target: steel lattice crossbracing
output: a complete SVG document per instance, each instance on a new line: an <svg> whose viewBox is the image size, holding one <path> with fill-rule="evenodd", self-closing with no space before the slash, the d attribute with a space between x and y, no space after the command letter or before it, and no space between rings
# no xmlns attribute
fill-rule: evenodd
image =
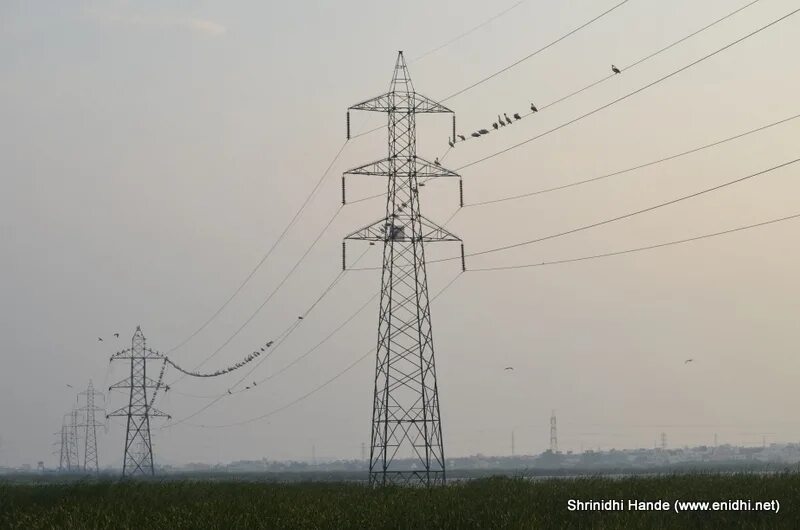
<svg viewBox="0 0 800 530"><path fill-rule="evenodd" d="M154 475L153 452L150 429L150 418L155 417L169 417L152 406L156 394L161 386L162 371L157 381L147 376L147 360L164 360L163 355L146 347L145 337L138 326L133 336L131 348L114 354L111 360L130 359L130 377L110 387L109 389L129 389L129 404L108 415L127 417L127 425L123 469L123 476L146 475ZM148 396L148 389L153 389L153 394Z"/></svg>
<svg viewBox="0 0 800 530"><path fill-rule="evenodd" d="M347 174L382 175L388 177L386 214L384 218L349 235L348 240L383 241L383 268L381 284L370 459L370 483L374 485L399 484L435 485L445 483L445 462L425 261L425 242L462 240L420 215L418 177L459 176L453 172L419 158L416 153L416 114L420 112L435 113L451 113L449 109L415 92L401 51L397 58L390 93L355 105L350 109L388 112L388 158L350 170Z"/></svg>

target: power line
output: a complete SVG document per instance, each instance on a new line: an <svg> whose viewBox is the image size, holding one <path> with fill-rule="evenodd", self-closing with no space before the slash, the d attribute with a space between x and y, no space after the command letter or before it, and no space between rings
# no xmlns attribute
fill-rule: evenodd
<svg viewBox="0 0 800 530"><path fill-rule="evenodd" d="M724 183L645 208L631 212L615 217L554 234L538 238L467 254L468 257L477 256L511 249L561 237L605 225L668 206L725 188L788 166L799 162L800 158L792 160ZM461 258L459 256L431 261L434 262L449 261Z"/></svg>
<svg viewBox="0 0 800 530"><path fill-rule="evenodd" d="M503 68L476 82L436 102L441 103L460 95L501 74L515 67L570 36L590 25L613 11L628 2L630 0L623 0L623 1L597 16L565 34L559 37L555 40L531 53L525 57L508 66ZM384 128L384 126L379 126L351 136L351 139L353 139L373 133Z"/></svg>
<svg viewBox="0 0 800 530"><path fill-rule="evenodd" d="M510 270L537 267L563 264L603 258L639 252L677 245L734 233L800 218L800 213L792 215L712 233L700 235L693 237L656 244L617 251L566 259L555 260L536 263L470 269L468 272L480 272Z"/></svg>
<svg viewBox="0 0 800 530"><path fill-rule="evenodd" d="M203 397L214 398L212 401L188 416L167 425L162 428L170 428L180 424L198 415L214 405L225 397L243 392L245 390L231 391L254 372L266 358L274 354L288 337L305 319L297 319L284 334L284 336L268 356L263 358L251 368L252 369L239 379L227 392L212 396L194 396L197 397ZM354 313L349 316L344 322L315 346L299 357L302 359L317 349L335 335L369 304L377 295L376 293ZM322 294L309 308L301 317L307 316L313 309L333 288L342 278L346 271L340 271L334 280ZM353 262L356 263L370 250L368 248ZM281 370L281 373L285 371L299 360L298 358L288 366ZM274 374L257 382L263 382L274 377L279 374Z"/></svg>
<svg viewBox="0 0 800 530"><path fill-rule="evenodd" d="M318 180L299 208L276 240L256 265L225 302L196 330L185 339L177 345L168 350L166 353L171 353L180 348L187 343L209 325L227 306L241 291L270 256L289 231L294 225L301 214L314 196L335 162L339 159L346 146L348 141L345 141Z"/></svg>
<svg viewBox="0 0 800 530"><path fill-rule="evenodd" d="M429 50L411 60L410 63L415 63L436 52L458 41L506 14L523 4L527 0L521 0L477 25L442 44L435 48Z"/></svg>
<svg viewBox="0 0 800 530"><path fill-rule="evenodd" d="M624 0L588 21L570 31L553 41L520 59L510 65L499 70L464 88L453 93L441 100L442 103L478 86L491 79L515 67L572 35L585 28L593 23L609 14L629 1L630 0Z"/></svg>
<svg viewBox="0 0 800 530"><path fill-rule="evenodd" d="M709 143L675 154L671 155L652 161L592 178L581 180L558 186L525 193L471 203L465 204L464 207L469 207L480 206L519 199L548 193L578 186L584 184L594 182L640 169L648 167L672 160L732 141L773 127L800 118L800 113L789 117L716 141Z"/></svg>
<svg viewBox="0 0 800 530"><path fill-rule="evenodd" d="M622 66L622 71L626 72L650 59L707 30L760 1L761 0L752 0L751 2L733 11L693 32L626 66ZM583 87L557 99L551 103L541 106L535 111L526 112L520 117L525 118L534 114L542 111L588 90L612 78L616 77L617 73L611 73ZM471 137L467 137L466 142L476 139Z"/></svg>
<svg viewBox="0 0 800 530"><path fill-rule="evenodd" d="M342 210L342 206L340 206L324 226L312 243L300 257L273 290L267 296L264 300L258 307L233 334L226 339L221 345L198 365L194 369L198 369L215 356L223 349L252 321L288 280L313 249L327 230L331 225ZM178 383L185 375L185 374L177 380L172 384Z"/></svg>
<svg viewBox="0 0 800 530"><path fill-rule="evenodd" d="M594 228L629 218L703 195L743 182L799 162L800 157L787 162L705 189L645 208L593 223L550 235L471 253L466 253L466 257L478 256L507 250L558 238ZM450 261L463 258L460 256L453 256L453 257L430 260L429 263L434 263ZM369 268L359 268L350 270L379 270L378 266Z"/></svg>
<svg viewBox="0 0 800 530"><path fill-rule="evenodd" d="M256 417L240 421L227 424L213 425L202 425L188 424L192 426L203 428L225 428L247 424L262 420L287 409L308 398L343 376L353 368L375 352L375 348L371 348L367 352L345 368L318 386L287 404ZM453 285L458 278L464 273L460 270L459 273L435 295L430 300L434 301Z"/></svg>
<svg viewBox="0 0 800 530"><path fill-rule="evenodd" d="M528 139L464 165L455 169L457 171L468 168L505 153L550 134L588 117L630 97L646 90L714 56L734 46L767 29L797 13L800 9L800 7L734 41L654 81L629 93L571 120Z"/></svg>
<svg viewBox="0 0 800 530"><path fill-rule="evenodd" d="M761 0L754 0L749 3L729 13L686 36L646 56L623 68L626 71L664 52L698 34L714 26L740 12L746 8L760 1ZM550 103L538 108L537 112L553 106L589 89L611 78L616 76L616 74L611 74L600 79L578 90L564 96ZM509 150L539 138L583 119L618 101L614 101L603 107L597 109L576 119L561 125L540 135L508 149ZM364 197L359 199L348 201L349 204L353 204L366 201L383 196L385 194L381 193ZM468 164L457 169L460 170L483 161L484 159ZM361 136L382 128L383 127L378 127L356 136ZM487 204L495 201L484 201L486 202L469 204L464 206L472 206L485 203ZM523 118L534 114L534 111L523 114ZM504 152L496 153L486 158L487 159ZM544 191L554 191L561 188L555 188L551 190ZM527 193L519 196L520 197L527 196ZM467 141L473 139L468 136ZM537 192L532 194L545 193L543 192ZM634 92L625 97L635 94ZM447 149L448 153L452 149Z"/></svg>

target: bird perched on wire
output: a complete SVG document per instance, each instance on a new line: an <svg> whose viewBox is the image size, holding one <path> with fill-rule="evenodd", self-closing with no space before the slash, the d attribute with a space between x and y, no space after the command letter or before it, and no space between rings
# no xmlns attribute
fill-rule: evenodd
<svg viewBox="0 0 800 530"><path fill-rule="evenodd" d="M611 68L612 66L612 72L615 74L620 74L621 72L621 70L614 65L612 63Z"/></svg>
<svg viewBox="0 0 800 530"><path fill-rule="evenodd" d="M476 132L473 132L471 135L471 136L476 138L481 136L480 135L480 134Z"/></svg>
<svg viewBox="0 0 800 530"><path fill-rule="evenodd" d="M533 113L538 112L538 110L534 103L531 103L530 108Z"/></svg>
<svg viewBox="0 0 800 530"><path fill-rule="evenodd" d="M498 118L498 122L500 126L505 126L506 124L500 116L499 114L497 117Z"/></svg>
<svg viewBox="0 0 800 530"><path fill-rule="evenodd" d="M274 342L275 341L269 341L266 343L266 347L270 347Z"/></svg>
<svg viewBox="0 0 800 530"><path fill-rule="evenodd" d="M434 165L439 166L441 166L441 162L440 164L439 160L437 156L434 161ZM405 206L405 204L402 205Z"/></svg>
<svg viewBox="0 0 800 530"><path fill-rule="evenodd" d="M454 146L454 141L450 140L448 140L448 143L451 148L455 147Z"/></svg>
<svg viewBox="0 0 800 530"><path fill-rule="evenodd" d="M487 134L490 132L486 129L481 129L477 132L482 135Z"/></svg>
<svg viewBox="0 0 800 530"><path fill-rule="evenodd" d="M519 113L514 113L513 116L515 120L519 120L522 119Z"/></svg>
<svg viewBox="0 0 800 530"><path fill-rule="evenodd" d="M492 125L495 130L497 130L499 127L497 122L494 122Z"/></svg>
<svg viewBox="0 0 800 530"><path fill-rule="evenodd" d="M457 135L460 139L461 141L465 141L466 139L467 138L463 135L459 135L461 134Z"/></svg>
<svg viewBox="0 0 800 530"><path fill-rule="evenodd" d="M504 117L508 125L512 123L512 120L508 117L507 113L504 113Z"/></svg>

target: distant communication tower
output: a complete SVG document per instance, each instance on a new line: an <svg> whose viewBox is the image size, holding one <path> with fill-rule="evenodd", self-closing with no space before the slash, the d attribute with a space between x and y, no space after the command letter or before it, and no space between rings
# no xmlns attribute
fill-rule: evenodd
<svg viewBox="0 0 800 530"><path fill-rule="evenodd" d="M667 436L665 432L662 432L660 436L661 449L666 451L667 447Z"/></svg>
<svg viewBox="0 0 800 530"><path fill-rule="evenodd" d="M79 426L84 428L84 455L83 470L90 471L99 472L99 465L97 451L97 428L98 424L96 416L97 412L105 413L105 409L95 406L95 400L96 396L103 397L103 394L95 391L92 381L90 379L87 390L78 394L80 400L81 396L85 397L85 406L77 410L84 413L84 422Z"/></svg>
<svg viewBox="0 0 800 530"><path fill-rule="evenodd" d="M557 431L557 421L555 411L552 410L550 420L550 450L553 454L558 452Z"/></svg>
<svg viewBox="0 0 800 530"><path fill-rule="evenodd" d="M131 348L115 353L110 360L130 360L130 376L108 388L110 389L129 389L129 401L127 405L107 415L127 417L127 429L124 449L123 476L154 475L153 452L150 429L150 419L154 417L169 417L168 415L156 409L152 405L158 392L162 385L165 364L163 355L146 347L145 337L138 325L133 336ZM147 361L162 361L162 368L157 381L148 376ZM148 390L153 392L148 396Z"/></svg>
<svg viewBox="0 0 800 530"><path fill-rule="evenodd" d="M347 117L347 135L350 139L350 109L388 113L388 157L347 171L345 175L374 175L388 177L385 217L349 235L344 239L383 243L383 268L380 298L370 457L370 485L413 484L433 485L445 483L445 462L434 354L424 244L443 241L462 242L459 238L421 215L418 190L419 180L440 177L461 178L458 174L442 167L438 160L430 162L416 155L416 115L422 113L453 113L449 108L415 92L402 51L397 56L389 92L350 107ZM343 175L343 203L346 203ZM343 268L346 263L343 242ZM462 269L464 257L462 244Z"/></svg>

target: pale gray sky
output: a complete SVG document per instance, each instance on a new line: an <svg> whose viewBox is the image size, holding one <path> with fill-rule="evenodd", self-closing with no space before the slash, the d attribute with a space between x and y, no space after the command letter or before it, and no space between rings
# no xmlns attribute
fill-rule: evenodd
<svg viewBox="0 0 800 530"><path fill-rule="evenodd" d="M271 245L344 141L346 106L386 91L398 48L414 59L513 4L470 1L341 2L48 2L19 0L0 3L0 332L4 340L0 378L0 465L48 460L56 432L75 395L66 385L106 387L125 376L125 366L106 362L141 323L151 347L164 351L181 342L220 306ZM561 449L651 446L662 430L673 445L725 442L798 441L796 405L798 282L797 221L720 238L604 260L506 272L465 274L432 306L446 455L508 454L512 427L519 453L546 449L550 409L557 409ZM796 50L800 48L800 13L690 70L558 132L463 171L466 202L537 190L634 166L800 113ZM600 182L523 200L465 209L448 226L464 239L468 252L539 237L635 210L797 158L800 119L722 146ZM490 125L497 113L525 112L531 100L542 106L609 73L611 62L623 67L748 2L631 0L612 14L514 69L450 101L463 133ZM242 458L308 459L314 443L319 457L358 457L369 430L374 359L370 358L315 395L267 420L227 429L201 429L186 424L153 432L158 462L225 461ZM800 212L795 165L709 195L580 234L469 260L472 267L527 263L611 251L707 233ZM527 1L495 22L409 66L417 91L439 99L521 58L613 5L614 0ZM459 167L574 118L669 73L798 7L791 0L762 0L734 17L624 74L504 130L451 151L445 165ZM247 287L209 327L174 354L178 362L191 366L217 349L262 302L340 205L340 172L385 155L383 133L352 140L297 225ZM339 272L341 236L382 216L380 200L348 206L282 290L206 367L213 370L236 361L292 323ZM352 363L376 342L377 307L374 303L331 341L279 377L209 408L190 423L215 424L245 420L289 403ZM281 349L252 375L255 380L281 368L325 336L379 288L376 272L350 272ZM178 419L202 407L208 400L186 396L223 393L238 377L182 381L159 404ZM444 223L457 205L457 186L446 181L426 187L422 202L426 216ZM445 151L449 119L420 118L419 153L431 159ZM121 464L123 431L118 421L101 438L101 464ZM429 266L432 293L459 274L457 261ZM347 192L352 199L382 191L383 180L351 177ZM353 115L354 132L382 124L378 115ZM457 247L431 248L431 257L453 256ZM359 265L379 265L378 253L372 250ZM113 394L108 408L120 407L126 396Z"/></svg>

